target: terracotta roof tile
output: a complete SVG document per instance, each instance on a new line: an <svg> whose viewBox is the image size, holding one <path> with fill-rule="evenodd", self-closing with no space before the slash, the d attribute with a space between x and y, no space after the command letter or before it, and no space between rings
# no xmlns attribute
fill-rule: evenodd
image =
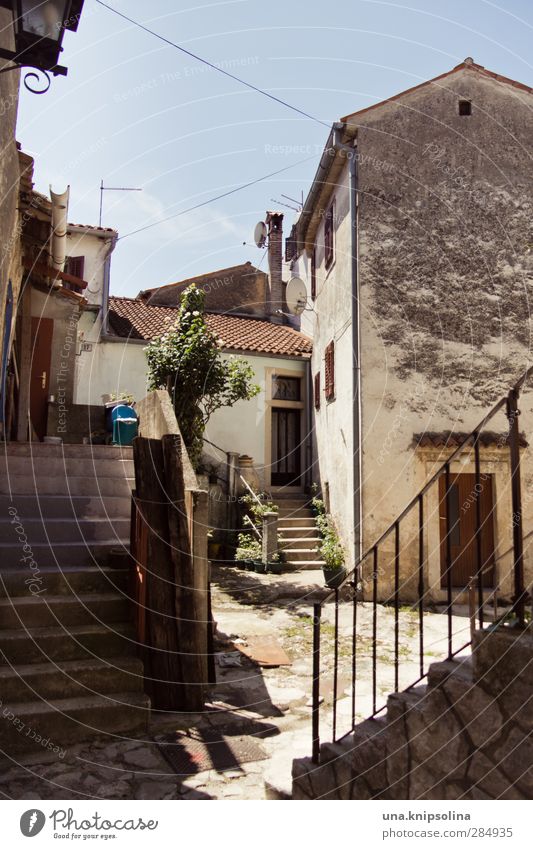
<svg viewBox="0 0 533 849"><path fill-rule="evenodd" d="M470 435L466 432L454 432L444 431L442 432L426 432L413 435L413 443L415 447L424 448L442 448L455 449ZM480 445L484 447L506 447L508 444L508 434L489 431L485 431L480 434ZM519 438L521 447L528 447L528 443L524 434L520 434Z"/></svg>
<svg viewBox="0 0 533 849"><path fill-rule="evenodd" d="M264 320L217 313L206 313L207 325L221 342L224 349L255 352L282 356L309 357L312 350L312 341L299 331L287 326L274 324ZM133 339L148 340L168 330L177 319L179 308L152 306L148 305L141 300L111 296L109 300L109 322L110 330L119 337Z"/></svg>

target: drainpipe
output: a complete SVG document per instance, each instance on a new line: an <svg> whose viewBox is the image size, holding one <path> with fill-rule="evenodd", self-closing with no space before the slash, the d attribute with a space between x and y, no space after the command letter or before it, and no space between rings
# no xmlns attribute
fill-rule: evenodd
<svg viewBox="0 0 533 849"><path fill-rule="evenodd" d="M360 306L360 292L358 266L358 164L356 139L351 146L342 142L342 132L345 128L345 124L337 123L333 125L333 145L336 150L344 151L349 163L350 220L352 237L351 250L352 254L351 271L352 313L352 355L353 443L353 483L354 565L360 561L362 554L362 496L361 492L362 478L361 376Z"/></svg>
<svg viewBox="0 0 533 849"><path fill-rule="evenodd" d="M66 254L68 209L70 186L61 194L53 192L50 185L50 193L52 208L51 258L53 268L58 271L63 271L65 266Z"/></svg>

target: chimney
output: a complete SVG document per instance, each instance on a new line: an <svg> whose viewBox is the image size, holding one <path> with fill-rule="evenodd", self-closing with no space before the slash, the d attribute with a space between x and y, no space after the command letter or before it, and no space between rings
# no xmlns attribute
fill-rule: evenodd
<svg viewBox="0 0 533 849"><path fill-rule="evenodd" d="M283 219L283 213L272 211L267 211L266 222L268 233L269 289L267 311L270 315L270 320L275 323L283 323L283 316L277 313L277 310L283 310L282 261Z"/></svg>

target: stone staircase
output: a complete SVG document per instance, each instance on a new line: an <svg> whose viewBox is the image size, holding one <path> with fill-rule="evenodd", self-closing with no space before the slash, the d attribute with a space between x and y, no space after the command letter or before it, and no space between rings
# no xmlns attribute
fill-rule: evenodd
<svg viewBox="0 0 533 849"><path fill-rule="evenodd" d="M425 685L389 695L385 717L361 722L350 734L337 743L324 743L320 748L320 764L313 763L310 757L293 761L293 799L450 799L530 799L533 789L531 726L533 691L533 632L530 627L525 631L505 628L475 632L471 657L431 664Z"/></svg>
<svg viewBox="0 0 533 849"><path fill-rule="evenodd" d="M0 749L11 755L35 750L37 735L59 747L100 734L127 735L147 728L150 702L143 692L143 665L136 655L136 643L131 618L129 541L131 493L134 480L132 450L126 447L10 443L0 461L0 726Z"/></svg>
<svg viewBox="0 0 533 849"><path fill-rule="evenodd" d="M319 553L320 538L315 519L309 505L309 498L304 495L300 496L285 496L276 495L272 497L279 508L278 531L282 541L281 548L284 554L286 568L291 571L321 569L324 564Z"/></svg>

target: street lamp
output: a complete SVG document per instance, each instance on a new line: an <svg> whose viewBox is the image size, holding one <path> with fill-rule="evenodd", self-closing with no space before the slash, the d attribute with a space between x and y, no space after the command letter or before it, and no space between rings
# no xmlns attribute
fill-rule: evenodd
<svg viewBox="0 0 533 849"><path fill-rule="evenodd" d="M15 52L0 48L0 58L9 59L15 64L1 70L7 70L13 67L31 67L43 73L48 80L48 88L50 84L49 72L54 75L67 75L67 68L58 64L63 37L66 30L76 31L83 6L83 0L0 0L0 7L12 10L14 31ZM34 72L25 76L38 77Z"/></svg>

